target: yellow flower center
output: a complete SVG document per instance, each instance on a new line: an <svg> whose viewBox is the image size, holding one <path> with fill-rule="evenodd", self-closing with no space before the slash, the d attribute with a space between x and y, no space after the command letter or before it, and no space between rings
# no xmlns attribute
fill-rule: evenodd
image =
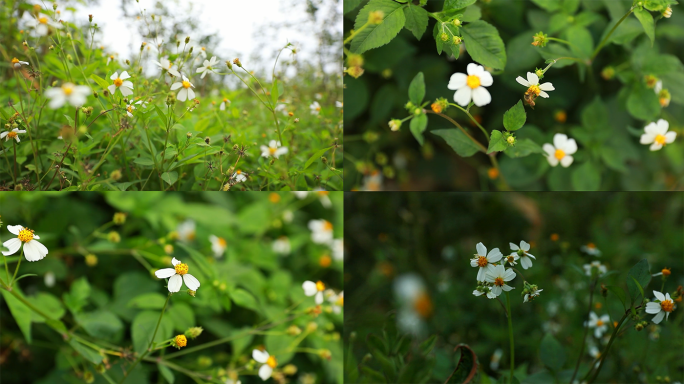
<svg viewBox="0 0 684 384"><path fill-rule="evenodd" d="M317 291L324 291L325 289L325 284L321 281L317 281L316 283L316 287Z"/></svg>
<svg viewBox="0 0 684 384"><path fill-rule="evenodd" d="M479 256L478 259L477 264L479 267L483 267L487 266L488 262L488 261L485 256Z"/></svg>
<svg viewBox="0 0 684 384"><path fill-rule="evenodd" d="M533 93L537 96L539 96L541 91L538 85L533 85L529 87L527 93Z"/></svg>
<svg viewBox="0 0 684 384"><path fill-rule="evenodd" d="M191 84L187 81L182 81L182 86L187 89L188 88L192 87L191 86Z"/></svg>
<svg viewBox="0 0 684 384"><path fill-rule="evenodd" d="M227 245L227 243L225 239L219 237L218 239L217 237L217 243L218 243L220 247L226 247Z"/></svg>
<svg viewBox="0 0 684 384"><path fill-rule="evenodd" d="M134 106L129 106L126 108L129 113L132 113L133 107Z"/></svg>
<svg viewBox="0 0 684 384"><path fill-rule="evenodd" d="M237 174L239 175L243 173L242 172L241 170L237 170L236 173Z"/></svg>
<svg viewBox="0 0 684 384"><path fill-rule="evenodd" d="M275 357L271 356L269 356L266 362L266 366L267 365L272 368L275 368L277 365L277 361Z"/></svg>
<svg viewBox="0 0 684 384"><path fill-rule="evenodd" d="M187 338L183 335L177 335L175 338L175 342L178 347L185 347L187 344Z"/></svg>
<svg viewBox="0 0 684 384"><path fill-rule="evenodd" d="M424 292L419 295L414 303L414 309L421 317L426 318L432 314L433 310L433 305L431 300L427 293Z"/></svg>
<svg viewBox="0 0 684 384"><path fill-rule="evenodd" d="M223 100L224 103L228 102L228 100L229 99L225 98Z"/></svg>
<svg viewBox="0 0 684 384"><path fill-rule="evenodd" d="M32 240L33 240L34 236L34 231L30 229L26 228L24 228L19 232L18 237L18 239L22 242L27 243ZM13 133L15 132L11 132L10 135ZM16 137L16 132L15 135Z"/></svg>
<svg viewBox="0 0 684 384"><path fill-rule="evenodd" d="M330 266L332 262L332 260L330 256L328 255L324 255L320 257L319 261L319 265L324 268L326 268Z"/></svg>
<svg viewBox="0 0 684 384"><path fill-rule="evenodd" d="M514 256L508 256L508 258L507 258L509 263L511 263L515 261L515 260Z"/></svg>
<svg viewBox="0 0 684 384"><path fill-rule="evenodd" d="M467 85L472 89L474 89L480 86L481 84L480 78L477 76L473 75L469 75L467 78Z"/></svg>
<svg viewBox="0 0 684 384"><path fill-rule="evenodd" d="M323 230L326 231L332 231L333 229L333 227L331 223L325 220L324 219L323 226Z"/></svg>
<svg viewBox="0 0 684 384"><path fill-rule="evenodd" d="M73 86L69 85L63 85L62 88L64 94L68 96L72 94L73 92Z"/></svg>
<svg viewBox="0 0 684 384"><path fill-rule="evenodd" d="M123 84L123 80L119 78L118 78L114 80L114 85L117 87L119 87Z"/></svg>
<svg viewBox="0 0 684 384"><path fill-rule="evenodd" d="M654 140L657 143L661 145L665 145L666 141L665 135L657 134Z"/></svg>
<svg viewBox="0 0 684 384"><path fill-rule="evenodd" d="M184 263L180 263L174 266L175 270L178 275L184 275L188 273L188 265Z"/></svg>
<svg viewBox="0 0 684 384"><path fill-rule="evenodd" d="M47 24L48 22L48 18L46 17L41 17L38 19L39 23L43 24Z"/></svg>
<svg viewBox="0 0 684 384"><path fill-rule="evenodd" d="M14 139L19 135L16 132L10 131L7 136L10 139Z"/></svg>
<svg viewBox="0 0 684 384"><path fill-rule="evenodd" d="M327 196L329 193L329 191L317 191L317 193L321 196Z"/></svg>
<svg viewBox="0 0 684 384"><path fill-rule="evenodd" d="M596 248L595 244L591 243L589 243L588 245L587 243L587 248L591 249L595 249Z"/></svg>
<svg viewBox="0 0 684 384"><path fill-rule="evenodd" d="M672 300L666 300L661 302L661 309L666 312L672 312L674 308L674 304Z"/></svg>
<svg viewBox="0 0 684 384"><path fill-rule="evenodd" d="M501 287L504 285L504 279L501 277L496 277L494 283L495 285Z"/></svg>
<svg viewBox="0 0 684 384"><path fill-rule="evenodd" d="M560 160L564 158L565 156L565 152L563 150L559 149L557 149L554 154L554 157L558 160Z"/></svg>
<svg viewBox="0 0 684 384"><path fill-rule="evenodd" d="M603 321L599 319L598 321L597 319L596 326L598 327L604 325L604 322Z"/></svg>
<svg viewBox="0 0 684 384"><path fill-rule="evenodd" d="M11 62L13 64L18 64L19 62L20 61L16 58L13 58Z"/></svg>
<svg viewBox="0 0 684 384"><path fill-rule="evenodd" d="M269 151L271 155L274 155L276 153L277 149L278 148L273 147L269 147Z"/></svg>
<svg viewBox="0 0 684 384"><path fill-rule="evenodd" d="M671 274L671 270L668 268L663 268L661 271L662 274L666 276L669 276Z"/></svg>

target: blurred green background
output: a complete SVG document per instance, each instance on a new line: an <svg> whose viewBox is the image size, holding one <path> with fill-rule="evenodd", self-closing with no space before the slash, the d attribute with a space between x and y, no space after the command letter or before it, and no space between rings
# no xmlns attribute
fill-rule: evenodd
<svg viewBox="0 0 684 384"><path fill-rule="evenodd" d="M510 254L509 242L519 243L523 239L532 244L531 253L537 258L527 271L516 265L529 281L544 290L534 302L524 304L521 295L522 281L518 275L512 282L515 289L511 292L517 376L522 383L553 383L539 357L540 342L546 333L552 333L566 351L567 359L559 376L568 383L577 360L588 307L588 278L576 269L596 259L614 273L601 278L600 283L625 286L626 272L641 259L646 257L654 274L667 266L672 272L664 290L671 293L684 283L683 194L668 193L381 193L347 193L345 203L345 236L349 254L345 266L345 283L349 287L344 330L346 344L354 337L352 352L359 363L369 351L365 338L371 333L382 336L382 327L389 314L397 313L399 306L393 291L393 281L411 272L422 277L433 306L432 315L422 319L427 332L414 338L414 346L434 333L438 336L433 352L435 365L429 382L444 382L456 365L452 351L458 343L467 343L475 351L481 364L481 382L493 382L509 369L508 323L498 301L471 295L476 286L477 269L468 264L477 243L482 241L489 251L497 246L505 256ZM632 322L627 323L626 333L615 341L597 381L615 383L654 383L656 376L669 376L672 382L684 380L684 318L680 304L667 321L637 333ZM605 300L596 289L593 309L598 315L609 314L615 321L624 313L620 301L611 292ZM579 249L591 242L603 253L600 257L589 256ZM646 290L648 299L653 299L652 289L661 290L661 277L654 277ZM490 365L492 356L499 347L503 351L498 370ZM592 358L585 351L579 373L585 372ZM376 360L370 358L365 364L382 372ZM602 349L605 345L595 341L595 345Z"/></svg>
<svg viewBox="0 0 684 384"><path fill-rule="evenodd" d="M151 274L155 269L171 267L171 256L189 265L190 272L202 283L194 298L187 295L185 286L171 298L160 329L164 340L193 326L203 326L204 333L180 351L286 319L286 309L295 307L300 313L314 305L314 298L304 296L302 284L305 280L321 280L338 293L342 288L342 262L328 245L312 243L308 220L323 219L332 222L335 238L342 238L342 193L322 195L313 193L302 199L292 193L244 193L240 194L155 192L125 193L7 193L0 194L0 240L5 241L12 237L5 226L18 224L34 229L50 252L45 259L32 263L23 260L19 274L34 273L38 275L18 281L20 289L29 300L63 321L66 326L90 341L101 342L114 349L137 347L139 342L132 330L132 324L142 313L152 311L155 324L167 291L164 280L158 280ZM325 304L320 316L303 315L261 333L183 355L170 361L188 370L220 378L235 370L243 384L263 381L241 368L250 362L252 349L262 345L278 358L278 370L291 363L298 369L287 380L309 383L342 383L342 343L340 339L342 315L330 313ZM74 372L92 371L96 383L106 383L105 378L94 371L93 365L83 359L36 314L29 325L32 341L28 342L2 300L2 331L0 337L2 383L78 383L84 380ZM127 383L168 382L167 376L159 374L158 365L142 362L130 375ZM315 353L282 353L314 324L316 328L297 345L299 349L330 350L332 357L329 361ZM171 236L186 219L196 222L196 238L184 244ZM109 356L107 375L118 382L130 362L123 366L117 356ZM212 234L227 240L227 248L224 257L215 258L208 237ZM115 212L128 213L125 224L104 229L93 237L88 236L99 227L111 221ZM277 254L272 247L274 241L284 235L289 239L291 251L288 255ZM299 336L288 335L284 331L293 324L305 332ZM109 231L117 231L122 239L118 244L107 240ZM190 383L192 379L175 371L175 383ZM96 255L96 264L86 262L85 255ZM16 255L9 257L11 274L14 270ZM333 203L327 208L320 202L324 196ZM45 275L50 272L55 278L51 285ZM164 245L174 246L171 254L165 252ZM164 351L167 355L178 351L169 347Z"/></svg>
<svg viewBox="0 0 684 384"><path fill-rule="evenodd" d="M551 82L555 88L548 99L538 99L534 110L526 107L527 125L515 133L519 139L529 138L540 145L550 143L555 133L564 133L578 141L579 149L571 168L551 167L541 153L515 159L502 154L498 156L502 174L513 190L577 190L571 183L571 172L586 160L592 161L600 179L600 190L664 190L681 189L684 175L684 158L681 137L684 124L684 94L680 91L684 85L684 12L681 3L673 8L672 18L657 20L655 43L653 47L635 17L631 15L592 63L591 71L582 79L576 65L569 60L558 62L546 74L542 82ZM345 162L345 190L361 189L374 169L385 175L383 190L431 191L436 190L497 190L496 181L488 177L489 159L480 154L466 158L460 157L443 140L429 131L456 128L443 118L429 114L425 144L421 147L411 133L406 121L399 132L391 132L387 124L391 118L402 119L409 115L404 107L408 100L408 86L418 72L425 73L426 101L442 97L453 103L454 91L446 89L451 75L458 72L464 73L472 58L463 50L457 60L437 53L432 32L436 20L430 19L426 32L419 41L405 28L389 44L363 53L365 74L357 79L345 75ZM558 6L562 1L535 1L481 0L471 6L481 11L481 19L497 28L506 48L507 62L504 71L493 71L494 84L487 88L492 96L492 103L481 108L473 107L471 112L489 132L502 129L502 114L523 98L525 88L515 81L516 77L546 66L545 61L532 43L534 34L542 30L550 36L567 40L566 33L572 25L586 30L592 35L593 47L597 46L610 22L620 19L632 4L631 0L602 0L563 1L563 3L580 3L576 11L568 13ZM672 95L672 103L659 114L679 136L673 144L654 154L638 142L647 122L634 118L626 106L629 92L648 71L664 72L657 75ZM608 117L592 132L582 118L582 111L599 95L607 107ZM465 114L452 107L446 112L486 146L485 137ZM666 69L643 64L657 53L671 55L677 71L665 74ZM358 12L367 2L349 1L359 6L345 8L345 36L349 35ZM602 79L600 71L609 66L616 68L617 75L611 80ZM442 11L443 1L428 1L425 10L435 12ZM563 122L555 117L558 111L565 114ZM556 45L567 52L565 45L551 42L549 46Z"/></svg>

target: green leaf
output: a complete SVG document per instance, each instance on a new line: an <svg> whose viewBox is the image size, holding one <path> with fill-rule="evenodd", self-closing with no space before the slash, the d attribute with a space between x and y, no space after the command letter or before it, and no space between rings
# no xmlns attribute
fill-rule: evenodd
<svg viewBox="0 0 684 384"><path fill-rule="evenodd" d="M684 73L667 73L669 74L662 75L661 78L664 84L664 88L668 89L671 94L672 102L677 104L684 105Z"/></svg>
<svg viewBox="0 0 684 384"><path fill-rule="evenodd" d="M164 172L161 176L162 180L163 180L170 185L174 184L177 180L178 178L178 174L175 170L171 172Z"/></svg>
<svg viewBox="0 0 684 384"><path fill-rule="evenodd" d="M644 61L641 70L644 74L661 75L671 73L684 73L684 66L676 56L668 54L649 54Z"/></svg>
<svg viewBox="0 0 684 384"><path fill-rule="evenodd" d="M108 310L102 310L93 312L79 314L76 318L78 322L88 334L96 338L110 339L115 337L120 332L123 330L124 325L118 317Z"/></svg>
<svg viewBox="0 0 684 384"><path fill-rule="evenodd" d="M91 289L89 284L85 277L81 277L83 278L78 279L72 283L69 293L64 293L63 298L64 302L71 312L74 313L80 312L80 311L87 303L88 298L90 294Z"/></svg>
<svg viewBox="0 0 684 384"><path fill-rule="evenodd" d="M606 166L609 168L622 173L627 173L628 169L624 163L625 159L621 152L616 149L609 147L603 147L601 150L601 158Z"/></svg>
<svg viewBox="0 0 684 384"><path fill-rule="evenodd" d="M453 10L457 10L465 8L475 3L477 1L475 0L446 0L443 7L443 11Z"/></svg>
<svg viewBox="0 0 684 384"><path fill-rule="evenodd" d="M480 151L480 148L467 136L459 129L442 129L440 130L434 130L430 132L441 137L442 137L451 148L461 157L469 157Z"/></svg>
<svg viewBox="0 0 684 384"><path fill-rule="evenodd" d="M76 340L72 338L69 343L80 355L88 361L92 363L97 365L103 361L103 356L96 351L86 346L81 344Z"/></svg>
<svg viewBox="0 0 684 384"><path fill-rule="evenodd" d="M454 351L456 352L460 350L460 357L456 367L450 376L446 379L445 384L455 384L459 383L466 384L471 383L477 373L478 368L477 357L473 350L467 344L459 344Z"/></svg>
<svg viewBox="0 0 684 384"><path fill-rule="evenodd" d="M154 292L150 292L139 295L130 300L126 305L131 308L144 309L162 309L166 300L165 296L159 293Z"/></svg>
<svg viewBox="0 0 684 384"><path fill-rule="evenodd" d="M343 5L343 10L344 14L346 14L352 11L358 7L363 1L364 0L344 0Z"/></svg>
<svg viewBox="0 0 684 384"><path fill-rule="evenodd" d="M601 176L600 172L595 164L589 161L587 161L573 170L572 175L572 182L573 188L577 191L595 191L600 189Z"/></svg>
<svg viewBox="0 0 684 384"><path fill-rule="evenodd" d="M561 344L549 333L547 333L542 340L539 352L540 358L545 365L554 372L558 372L563 366L566 360L566 354Z"/></svg>
<svg viewBox="0 0 684 384"><path fill-rule="evenodd" d="M624 309L626 310L627 308L626 302L627 302L625 293L623 288L619 286L609 285L605 287L617 296L623 304Z"/></svg>
<svg viewBox="0 0 684 384"><path fill-rule="evenodd" d="M559 9L562 3L558 0L531 0L540 7L550 12L553 12Z"/></svg>
<svg viewBox="0 0 684 384"><path fill-rule="evenodd" d="M255 311L259 311L259 307L257 302L253 295L245 290L240 288L238 288L231 293L231 297L235 304L242 307L251 309Z"/></svg>
<svg viewBox="0 0 684 384"><path fill-rule="evenodd" d="M634 8L634 14L641 24L646 34L651 42L651 46L653 46L655 37L655 29L653 17L650 12L638 8Z"/></svg>
<svg viewBox="0 0 684 384"><path fill-rule="evenodd" d="M512 158L516 158L528 156L535 153L543 153L543 149L536 143L530 139L526 138L518 140L514 146L507 148L504 152L506 155Z"/></svg>
<svg viewBox="0 0 684 384"><path fill-rule="evenodd" d="M641 294L643 299L643 291L642 287L647 287L651 280L650 268L648 261L644 258L633 266L628 273L626 281L632 304L635 302L639 294Z"/></svg>
<svg viewBox="0 0 684 384"><path fill-rule="evenodd" d="M314 161L319 160L326 152L332 148L333 147L328 147L317 151L308 159L304 165L303 170L306 170L310 165L314 163Z"/></svg>
<svg viewBox="0 0 684 384"><path fill-rule="evenodd" d="M146 157L139 157L134 160L134 163L137 164L145 166L150 166L154 165L154 163L153 159Z"/></svg>
<svg viewBox="0 0 684 384"><path fill-rule="evenodd" d="M473 22L482 18L480 6L475 5L471 5L465 9L465 11L462 16L461 21L466 22Z"/></svg>
<svg viewBox="0 0 684 384"><path fill-rule="evenodd" d="M403 10L404 6L390 0L370 0L367 5L362 8L356 18L354 29L358 30L367 23L370 11L382 11L384 14L383 22L379 24L371 24L367 26L354 37L351 44L351 52L359 54L368 50L382 46L390 42L401 30L404 26L406 19Z"/></svg>
<svg viewBox="0 0 684 384"><path fill-rule="evenodd" d="M428 119L425 114L421 114L411 119L410 126L410 130L416 139L420 144L422 146L424 142L423 132L427 129Z"/></svg>
<svg viewBox="0 0 684 384"><path fill-rule="evenodd" d="M134 319L131 326L131 335L134 351L141 353L145 351L149 345L160 317L160 311L142 311ZM161 342L172 337L173 325L167 316L163 316L153 342L157 343Z"/></svg>
<svg viewBox="0 0 684 384"><path fill-rule="evenodd" d="M381 353L386 355L388 352L387 346L383 340L377 335L373 333L371 333L367 335L366 339L369 349L374 349Z"/></svg>
<svg viewBox="0 0 684 384"><path fill-rule="evenodd" d="M164 378L168 383L173 384L175 380L175 376L173 372L167 367L166 366L161 364L157 364L158 368L160 372Z"/></svg>
<svg viewBox="0 0 684 384"><path fill-rule="evenodd" d="M436 336L438 335L433 335L427 339L420 344L420 349L423 355L428 355L434 348L436 341Z"/></svg>
<svg viewBox="0 0 684 384"><path fill-rule="evenodd" d="M573 15L577 10L580 4L580 0L563 0L562 6L561 6L563 11L570 15Z"/></svg>
<svg viewBox="0 0 684 384"><path fill-rule="evenodd" d="M597 95L591 103L586 107L584 109L581 114L581 119L583 126L589 130L596 131L601 130L605 130L609 124L608 117L608 110L607 108L598 95Z"/></svg>
<svg viewBox="0 0 684 384"><path fill-rule="evenodd" d="M278 99L281 94L283 89L282 85L278 83L277 78L273 80L273 83L271 93L272 102L274 107L277 105Z"/></svg>
<svg viewBox="0 0 684 384"><path fill-rule="evenodd" d="M184 303L176 303L167 308L167 314L169 318L172 322L175 330L182 332L196 325L194 312L190 306Z"/></svg>
<svg viewBox="0 0 684 384"><path fill-rule="evenodd" d="M419 72L412 80L409 86L409 98L412 103L417 106L421 105L425 95L425 87L424 76L422 72Z"/></svg>
<svg viewBox="0 0 684 384"><path fill-rule="evenodd" d="M404 9L404 13L406 21L405 23L405 27L412 32L415 37L419 40L421 39L427 28L428 22L428 12L424 8L417 6L413 5L409 2L409 6Z"/></svg>
<svg viewBox="0 0 684 384"><path fill-rule="evenodd" d="M490 137L489 148L488 146L487 154L494 152L498 152L506 150L508 146L501 131L493 130Z"/></svg>
<svg viewBox="0 0 684 384"><path fill-rule="evenodd" d="M661 12L665 10L669 5L673 4L677 4L677 2L672 0L644 0L643 3L644 8L649 9L647 10Z"/></svg>
<svg viewBox="0 0 684 384"><path fill-rule="evenodd" d="M659 115L661 108L658 97L655 93L654 90L649 88L644 84L639 81L634 83L631 88L627 101L627 110L635 118L646 121L652 121Z"/></svg>
<svg viewBox="0 0 684 384"><path fill-rule="evenodd" d="M110 84L105 80L98 76L94 74L92 74L91 77L102 89L107 89Z"/></svg>
<svg viewBox="0 0 684 384"><path fill-rule="evenodd" d="M31 331L31 323L32 313L31 309L10 293L10 292L3 289L2 294L13 317L25 338L27 343L31 344L32 340Z"/></svg>
<svg viewBox="0 0 684 384"><path fill-rule="evenodd" d="M37 308L38 308L53 319L57 320L63 317L66 311L60 300L56 297L48 293L40 292L34 296L25 297L27 301ZM41 323L46 322L46 319L42 316L32 311L32 322L37 323Z"/></svg>
<svg viewBox="0 0 684 384"><path fill-rule="evenodd" d="M461 30L466 49L473 60L485 66L491 67L495 69L504 69L507 59L504 44L496 28L484 21L478 20L464 26Z"/></svg>
<svg viewBox="0 0 684 384"><path fill-rule="evenodd" d="M526 113L521 99L517 104L505 112L503 119L503 124L505 128L509 131L515 131L521 128L524 124L526 120Z"/></svg>
<svg viewBox="0 0 684 384"><path fill-rule="evenodd" d="M592 55L594 47L594 42L590 32L586 28L579 26L572 26L566 30L566 36L569 42L570 42L575 46L571 46L571 51L575 53L575 56L581 57L588 58Z"/></svg>

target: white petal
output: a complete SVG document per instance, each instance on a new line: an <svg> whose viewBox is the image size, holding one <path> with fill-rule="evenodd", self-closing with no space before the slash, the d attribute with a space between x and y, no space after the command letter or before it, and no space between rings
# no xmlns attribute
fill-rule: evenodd
<svg viewBox="0 0 684 384"><path fill-rule="evenodd" d="M177 100L181 101L182 102L186 101L188 98L188 91L189 89L184 88L180 90L177 95Z"/></svg>
<svg viewBox="0 0 684 384"><path fill-rule="evenodd" d="M180 261L174 257L172 260L172 265L175 266L181 263L181 261Z"/></svg>
<svg viewBox="0 0 684 384"><path fill-rule="evenodd" d="M484 281L487 279L486 274L486 269L484 268L479 268L477 276L477 281ZM495 281L493 280L493 278L491 282Z"/></svg>
<svg viewBox="0 0 684 384"><path fill-rule="evenodd" d="M661 311L652 318L653 323L657 324L661 322L665 314L665 312L663 311Z"/></svg>
<svg viewBox="0 0 684 384"><path fill-rule="evenodd" d="M640 140L640 144L645 144L645 145L653 143L656 135L652 133L645 133L641 135Z"/></svg>
<svg viewBox="0 0 684 384"><path fill-rule="evenodd" d="M34 245L39 251L43 256L43 257L48 254L49 251L48 250L43 244L35 240L38 239L39 239L39 237L34 235L34 238L29 243Z"/></svg>
<svg viewBox="0 0 684 384"><path fill-rule="evenodd" d="M178 89L182 87L182 83L178 82L177 83L173 83L170 89L173 91L174 90Z"/></svg>
<svg viewBox="0 0 684 384"><path fill-rule="evenodd" d="M565 143L560 149L561 149L567 154L574 154L577 150L578 149L576 141L573 139L568 139Z"/></svg>
<svg viewBox="0 0 684 384"><path fill-rule="evenodd" d="M560 149L564 148L564 146L568 139L567 135L560 133L554 134L553 143L555 147L555 148Z"/></svg>
<svg viewBox="0 0 684 384"><path fill-rule="evenodd" d="M502 287L503 290L506 291L510 291L514 289L514 287L511 287L505 284Z"/></svg>
<svg viewBox="0 0 684 384"><path fill-rule="evenodd" d="M177 70L173 68L169 68L168 71L171 74L176 77L181 77L181 75Z"/></svg>
<svg viewBox="0 0 684 384"><path fill-rule="evenodd" d="M131 77L127 72L128 71L124 71L119 78L122 80L125 80Z"/></svg>
<svg viewBox="0 0 684 384"><path fill-rule="evenodd" d="M491 74L485 70L479 76L481 85L487 87L492 85L493 83L493 78Z"/></svg>
<svg viewBox="0 0 684 384"><path fill-rule="evenodd" d="M166 278L168 278L176 274L175 269L173 268L164 268L166 269L162 269L155 271L155 275L156 277L161 279Z"/></svg>
<svg viewBox="0 0 684 384"><path fill-rule="evenodd" d="M31 262L36 261L43 259L46 255L41 252L40 248L36 245L34 241L30 241L24 245L24 255L26 259Z"/></svg>
<svg viewBox="0 0 684 384"><path fill-rule="evenodd" d="M519 250L519 248L516 244L512 243L509 242L509 245L510 249L515 251Z"/></svg>
<svg viewBox="0 0 684 384"><path fill-rule="evenodd" d="M195 291L200 287L200 283L197 278L189 274L186 274L182 276L185 283L185 284L189 289Z"/></svg>
<svg viewBox="0 0 684 384"><path fill-rule="evenodd" d="M468 75L477 75L482 71L485 69L481 66L474 63L469 63L467 66L467 71Z"/></svg>
<svg viewBox="0 0 684 384"><path fill-rule="evenodd" d="M552 84L547 82L548 83L544 83L539 86L540 90L545 91L551 91L555 90L555 89Z"/></svg>
<svg viewBox="0 0 684 384"><path fill-rule="evenodd" d="M131 89L123 86L119 88L119 89L123 96L126 97L134 93Z"/></svg>
<svg viewBox="0 0 684 384"><path fill-rule="evenodd" d="M530 250L531 245L523 240L521 240L520 247L522 250L526 252Z"/></svg>
<svg viewBox="0 0 684 384"><path fill-rule="evenodd" d="M122 83L122 87L131 88L129 89L134 89L134 86L132 82L130 81L125 81Z"/></svg>
<svg viewBox="0 0 684 384"><path fill-rule="evenodd" d="M108 85L108 89L110 93L110 94L114 94L116 90L116 86L114 85L110 85L109 87Z"/></svg>
<svg viewBox="0 0 684 384"><path fill-rule="evenodd" d="M266 363L270 355L269 355L267 351L263 351L255 349L253 352L252 356L254 360L260 363Z"/></svg>
<svg viewBox="0 0 684 384"><path fill-rule="evenodd" d="M520 262L524 269L527 269L531 267L532 265L532 264L531 260L527 257L522 257Z"/></svg>
<svg viewBox="0 0 684 384"><path fill-rule="evenodd" d="M265 364L263 365L262 365L258 372L260 378L265 381L269 379L271 377L273 370L270 366L269 366Z"/></svg>
<svg viewBox="0 0 684 384"><path fill-rule="evenodd" d="M540 96L543 98L549 98L549 96L546 92L542 91L540 91Z"/></svg>
<svg viewBox="0 0 684 384"><path fill-rule="evenodd" d="M553 155L549 155L548 157L547 155L547 161L548 161L550 165L554 167L558 165L559 161L559 160L554 157Z"/></svg>
<svg viewBox="0 0 684 384"><path fill-rule="evenodd" d="M188 99L194 99L195 97L195 95L194 91L190 88L187 89L188 93Z"/></svg>
<svg viewBox="0 0 684 384"><path fill-rule="evenodd" d="M675 140L676 136L676 132L671 131L669 132L668 132L664 135L666 139L666 143L671 143Z"/></svg>
<svg viewBox="0 0 684 384"><path fill-rule="evenodd" d="M492 294L493 293L497 296L499 296L502 292L502 288L498 286L495 285L491 287Z"/></svg>
<svg viewBox="0 0 684 384"><path fill-rule="evenodd" d="M567 155L561 159L560 162L562 166L566 168L570 166L574 160L574 159L571 155Z"/></svg>
<svg viewBox="0 0 684 384"><path fill-rule="evenodd" d="M315 303L319 305L323 303L324 299L323 293L319 291L316 295L315 298Z"/></svg>
<svg viewBox="0 0 684 384"><path fill-rule="evenodd" d="M456 73L451 76L448 86L446 87L451 90L456 90L466 85L467 79L467 75L463 73Z"/></svg>
<svg viewBox="0 0 684 384"><path fill-rule="evenodd" d="M315 283L311 281L305 281L302 286L304 290L304 292L306 296L312 296L316 294L317 290L316 283Z"/></svg>
<svg viewBox="0 0 684 384"><path fill-rule="evenodd" d="M649 124L644 128L646 133L653 134L653 135L657 134L657 124L654 122Z"/></svg>
<svg viewBox="0 0 684 384"><path fill-rule="evenodd" d="M659 119L657 123L657 126L661 134L665 134L667 131L669 127L669 123L665 120L663 119Z"/></svg>
<svg viewBox="0 0 684 384"><path fill-rule="evenodd" d="M526 87L530 87L532 85L529 82L522 77L520 76L519 75L516 79L517 82Z"/></svg>
<svg viewBox="0 0 684 384"><path fill-rule="evenodd" d="M18 236L20 231L23 230L24 227L20 225L7 225L7 228L9 232L13 234Z"/></svg>
<svg viewBox="0 0 684 384"><path fill-rule="evenodd" d="M527 72L527 79L529 83L534 85L539 84L539 80L538 76L534 73L530 72Z"/></svg>
<svg viewBox="0 0 684 384"><path fill-rule="evenodd" d="M472 96L474 104L479 107L489 104L492 101L491 96L487 89L481 86L477 88L475 88L472 92Z"/></svg>
<svg viewBox="0 0 684 384"><path fill-rule="evenodd" d="M476 249L479 256L486 256L487 254L487 249L481 242L476 245Z"/></svg>
<svg viewBox="0 0 684 384"><path fill-rule="evenodd" d="M491 263L497 262L502 259L502 254L498 248L495 248L491 250L487 256L487 260Z"/></svg>
<svg viewBox="0 0 684 384"><path fill-rule="evenodd" d="M171 277L168 282L168 286L169 292L179 292L182 285L182 281L183 281L181 276L176 274Z"/></svg>
<svg viewBox="0 0 684 384"><path fill-rule="evenodd" d="M4 251L2 252L4 256L8 256L13 254L17 252L21 247L22 242L17 238L13 238L3 243L3 246L9 250L6 252Z"/></svg>
<svg viewBox="0 0 684 384"><path fill-rule="evenodd" d="M660 292L654 290L653 293L656 298L661 301L665 301L666 299L664 295Z"/></svg>
<svg viewBox="0 0 684 384"><path fill-rule="evenodd" d="M662 148L662 144L655 142L648 148L652 151L656 151L661 149Z"/></svg>
<svg viewBox="0 0 684 384"><path fill-rule="evenodd" d="M118 77L118 72L116 72L110 76L110 80L116 80Z"/></svg>
<svg viewBox="0 0 684 384"><path fill-rule="evenodd" d="M454 101L460 105L464 107L468 105L468 104L471 100L471 94L472 92L470 87L468 86L464 86L457 90L457 91L454 96Z"/></svg>

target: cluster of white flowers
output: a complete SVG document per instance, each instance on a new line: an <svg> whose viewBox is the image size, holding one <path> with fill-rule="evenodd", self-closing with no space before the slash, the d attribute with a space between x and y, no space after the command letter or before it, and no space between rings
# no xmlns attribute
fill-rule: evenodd
<svg viewBox="0 0 684 384"><path fill-rule="evenodd" d="M537 259L529 252L531 245L523 240L519 246L513 243L508 243L512 252L509 256L504 256L498 248L494 248L487 253L487 249L481 242L476 245L477 253L470 260L470 266L478 268L478 273L476 278L478 282L477 288L473 291L473 295L478 296L486 295L490 299L496 298L503 293L515 289L506 283L513 280L516 276L513 267L520 261L521 266L525 269L532 267L532 259ZM530 301L537 297L543 289L538 289L537 286L524 281L524 287L521 294L524 298L524 302ZM511 268L504 268L507 262Z"/></svg>

